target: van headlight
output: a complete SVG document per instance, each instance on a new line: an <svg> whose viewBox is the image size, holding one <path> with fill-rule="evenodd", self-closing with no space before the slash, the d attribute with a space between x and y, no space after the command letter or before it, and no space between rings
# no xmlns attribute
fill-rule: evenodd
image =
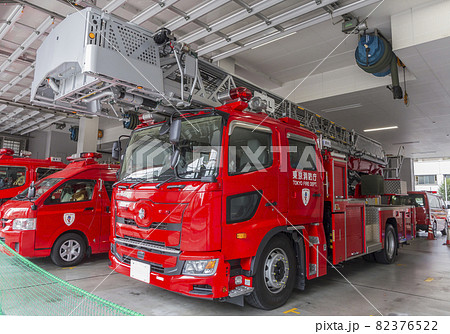
<svg viewBox="0 0 450 334"><path fill-rule="evenodd" d="M14 219L13 222L12 229L15 230L35 230L36 228L36 218L16 218L18 219Z"/></svg>
<svg viewBox="0 0 450 334"><path fill-rule="evenodd" d="M204 276L210 276L215 274L218 265L219 259L212 259L208 260L187 260L184 265L183 274L187 275Z"/></svg>

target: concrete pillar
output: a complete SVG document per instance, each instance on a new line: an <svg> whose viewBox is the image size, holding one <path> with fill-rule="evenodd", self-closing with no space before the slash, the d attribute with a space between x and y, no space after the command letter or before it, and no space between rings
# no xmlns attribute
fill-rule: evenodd
<svg viewBox="0 0 450 334"><path fill-rule="evenodd" d="M96 152L97 150L98 127L99 121L99 117L94 117L90 118L82 117L79 124L79 130L77 146L77 154L84 152Z"/></svg>
<svg viewBox="0 0 450 334"><path fill-rule="evenodd" d="M51 146L52 132L50 131L46 131L46 136L45 151L44 158L46 158L50 157L51 153Z"/></svg>
<svg viewBox="0 0 450 334"><path fill-rule="evenodd" d="M405 158L403 162L402 168L401 168L399 177L402 181L406 181L407 185L407 190L409 191L413 191L414 189L415 182L414 177L414 168L413 159L411 158Z"/></svg>

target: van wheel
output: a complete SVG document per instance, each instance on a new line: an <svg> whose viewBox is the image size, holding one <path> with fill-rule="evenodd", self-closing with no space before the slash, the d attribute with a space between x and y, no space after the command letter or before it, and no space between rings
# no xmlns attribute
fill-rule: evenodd
<svg viewBox="0 0 450 334"><path fill-rule="evenodd" d="M250 295L246 297L246 301L251 305L257 308L268 310L277 308L285 304L289 298L294 288L296 276L296 257L290 239L283 235L278 235L270 240L264 249L259 260L253 282L254 291Z"/></svg>
<svg viewBox="0 0 450 334"><path fill-rule="evenodd" d="M51 260L57 265L62 267L66 267L78 265L82 261L85 256L86 252L86 245L82 237L77 234L73 233L67 233L58 238L53 247L51 253Z"/></svg>
<svg viewBox="0 0 450 334"><path fill-rule="evenodd" d="M395 231L392 225L388 224L386 227L385 240L385 247L381 251L374 253L375 258L378 263L389 264L393 263L395 261L397 253L397 239Z"/></svg>

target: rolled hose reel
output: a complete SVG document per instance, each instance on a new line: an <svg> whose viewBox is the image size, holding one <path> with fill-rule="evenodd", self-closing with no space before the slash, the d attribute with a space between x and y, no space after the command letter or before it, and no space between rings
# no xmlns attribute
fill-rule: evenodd
<svg viewBox="0 0 450 334"><path fill-rule="evenodd" d="M386 39L379 35L371 34L362 35L355 52L355 56L357 64L364 71L378 77L384 77L391 74L392 80L392 90L394 99L403 99L403 92L400 86L398 70L398 58L392 50L392 46Z"/></svg>

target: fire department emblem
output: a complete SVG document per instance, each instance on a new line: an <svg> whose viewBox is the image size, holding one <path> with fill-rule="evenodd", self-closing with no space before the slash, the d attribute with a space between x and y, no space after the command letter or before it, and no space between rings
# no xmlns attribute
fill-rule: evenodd
<svg viewBox="0 0 450 334"><path fill-rule="evenodd" d="M310 200L310 189L308 189L304 188L303 190L302 188L302 199L305 206L307 206Z"/></svg>
<svg viewBox="0 0 450 334"><path fill-rule="evenodd" d="M69 226L73 224L75 220L75 214L73 213L65 213L63 217L64 221L67 226Z"/></svg>
<svg viewBox="0 0 450 334"><path fill-rule="evenodd" d="M138 216L141 220L145 218L146 214L145 210L143 209L145 208L141 208L138 213Z"/></svg>

